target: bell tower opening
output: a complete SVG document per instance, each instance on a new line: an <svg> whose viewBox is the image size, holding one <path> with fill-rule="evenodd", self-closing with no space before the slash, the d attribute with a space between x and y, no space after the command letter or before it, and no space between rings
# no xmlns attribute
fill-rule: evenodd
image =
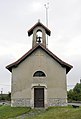
<svg viewBox="0 0 81 119"><path fill-rule="evenodd" d="M33 33L32 42L32 47L37 46L35 45L40 44L44 46L45 48L46 46L46 34L50 36L51 31L41 23L40 22L39 20L38 23L35 24L28 32L28 36L32 35Z"/></svg>
<svg viewBox="0 0 81 119"><path fill-rule="evenodd" d="M37 26L33 31L33 36L32 43L32 47L33 47L38 44L41 44L46 47L46 36L45 29L41 26Z"/></svg>
<svg viewBox="0 0 81 119"><path fill-rule="evenodd" d="M42 43L42 32L41 31L37 31L36 36L36 42L38 43Z"/></svg>

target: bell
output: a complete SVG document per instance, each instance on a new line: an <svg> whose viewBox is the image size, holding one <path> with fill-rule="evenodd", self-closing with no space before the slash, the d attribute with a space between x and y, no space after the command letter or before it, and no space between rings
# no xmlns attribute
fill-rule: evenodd
<svg viewBox="0 0 81 119"><path fill-rule="evenodd" d="M43 38L39 36L38 38L38 35L36 41L39 43L41 43L41 38Z"/></svg>

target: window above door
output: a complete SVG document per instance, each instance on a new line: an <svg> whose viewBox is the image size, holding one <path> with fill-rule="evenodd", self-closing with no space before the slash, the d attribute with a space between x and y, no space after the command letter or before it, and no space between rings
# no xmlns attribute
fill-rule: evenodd
<svg viewBox="0 0 81 119"><path fill-rule="evenodd" d="M42 71L36 71L33 75L33 77L46 77L45 73Z"/></svg>

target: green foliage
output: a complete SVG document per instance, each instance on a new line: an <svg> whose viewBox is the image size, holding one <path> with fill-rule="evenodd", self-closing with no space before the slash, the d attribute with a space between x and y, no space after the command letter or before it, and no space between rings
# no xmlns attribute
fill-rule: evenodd
<svg viewBox="0 0 81 119"><path fill-rule="evenodd" d="M16 107L4 106L0 106L0 119L8 119L9 118L18 116L26 113L30 111L30 108L24 107Z"/></svg>
<svg viewBox="0 0 81 119"><path fill-rule="evenodd" d="M30 118L27 117L26 119L81 119L81 108L75 109L70 106L68 107L53 107L46 110L45 112L38 115L34 117Z"/></svg>
<svg viewBox="0 0 81 119"><path fill-rule="evenodd" d="M11 100L11 93L9 92L6 99L9 101Z"/></svg>
<svg viewBox="0 0 81 119"><path fill-rule="evenodd" d="M7 94L0 94L0 100L4 100L9 101L11 100L11 93L10 92Z"/></svg>
<svg viewBox="0 0 81 119"><path fill-rule="evenodd" d="M77 101L81 101L81 84L77 83L73 89L74 90L69 90L67 94L69 102L70 101L74 101L72 100Z"/></svg>
<svg viewBox="0 0 81 119"><path fill-rule="evenodd" d="M12 118L16 119L15 117L19 117L18 118L19 119L81 119L81 107L76 109L71 106L63 107L53 107L49 108L46 110L42 111L36 115L33 116L33 113L35 113L38 111L35 109L33 109L25 107L16 107L4 106L0 106L0 119L5 119ZM32 112L32 115L29 114ZM22 116L20 117L17 116Z"/></svg>
<svg viewBox="0 0 81 119"><path fill-rule="evenodd" d="M80 92L81 94L81 84L77 83L74 88L73 91L79 94Z"/></svg>

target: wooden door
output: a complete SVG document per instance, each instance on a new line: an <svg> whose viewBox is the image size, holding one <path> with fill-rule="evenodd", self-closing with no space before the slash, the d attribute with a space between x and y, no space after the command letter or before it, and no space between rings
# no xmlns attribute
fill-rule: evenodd
<svg viewBox="0 0 81 119"><path fill-rule="evenodd" d="M44 88L34 88L34 107L39 107L37 108L44 107Z"/></svg>

